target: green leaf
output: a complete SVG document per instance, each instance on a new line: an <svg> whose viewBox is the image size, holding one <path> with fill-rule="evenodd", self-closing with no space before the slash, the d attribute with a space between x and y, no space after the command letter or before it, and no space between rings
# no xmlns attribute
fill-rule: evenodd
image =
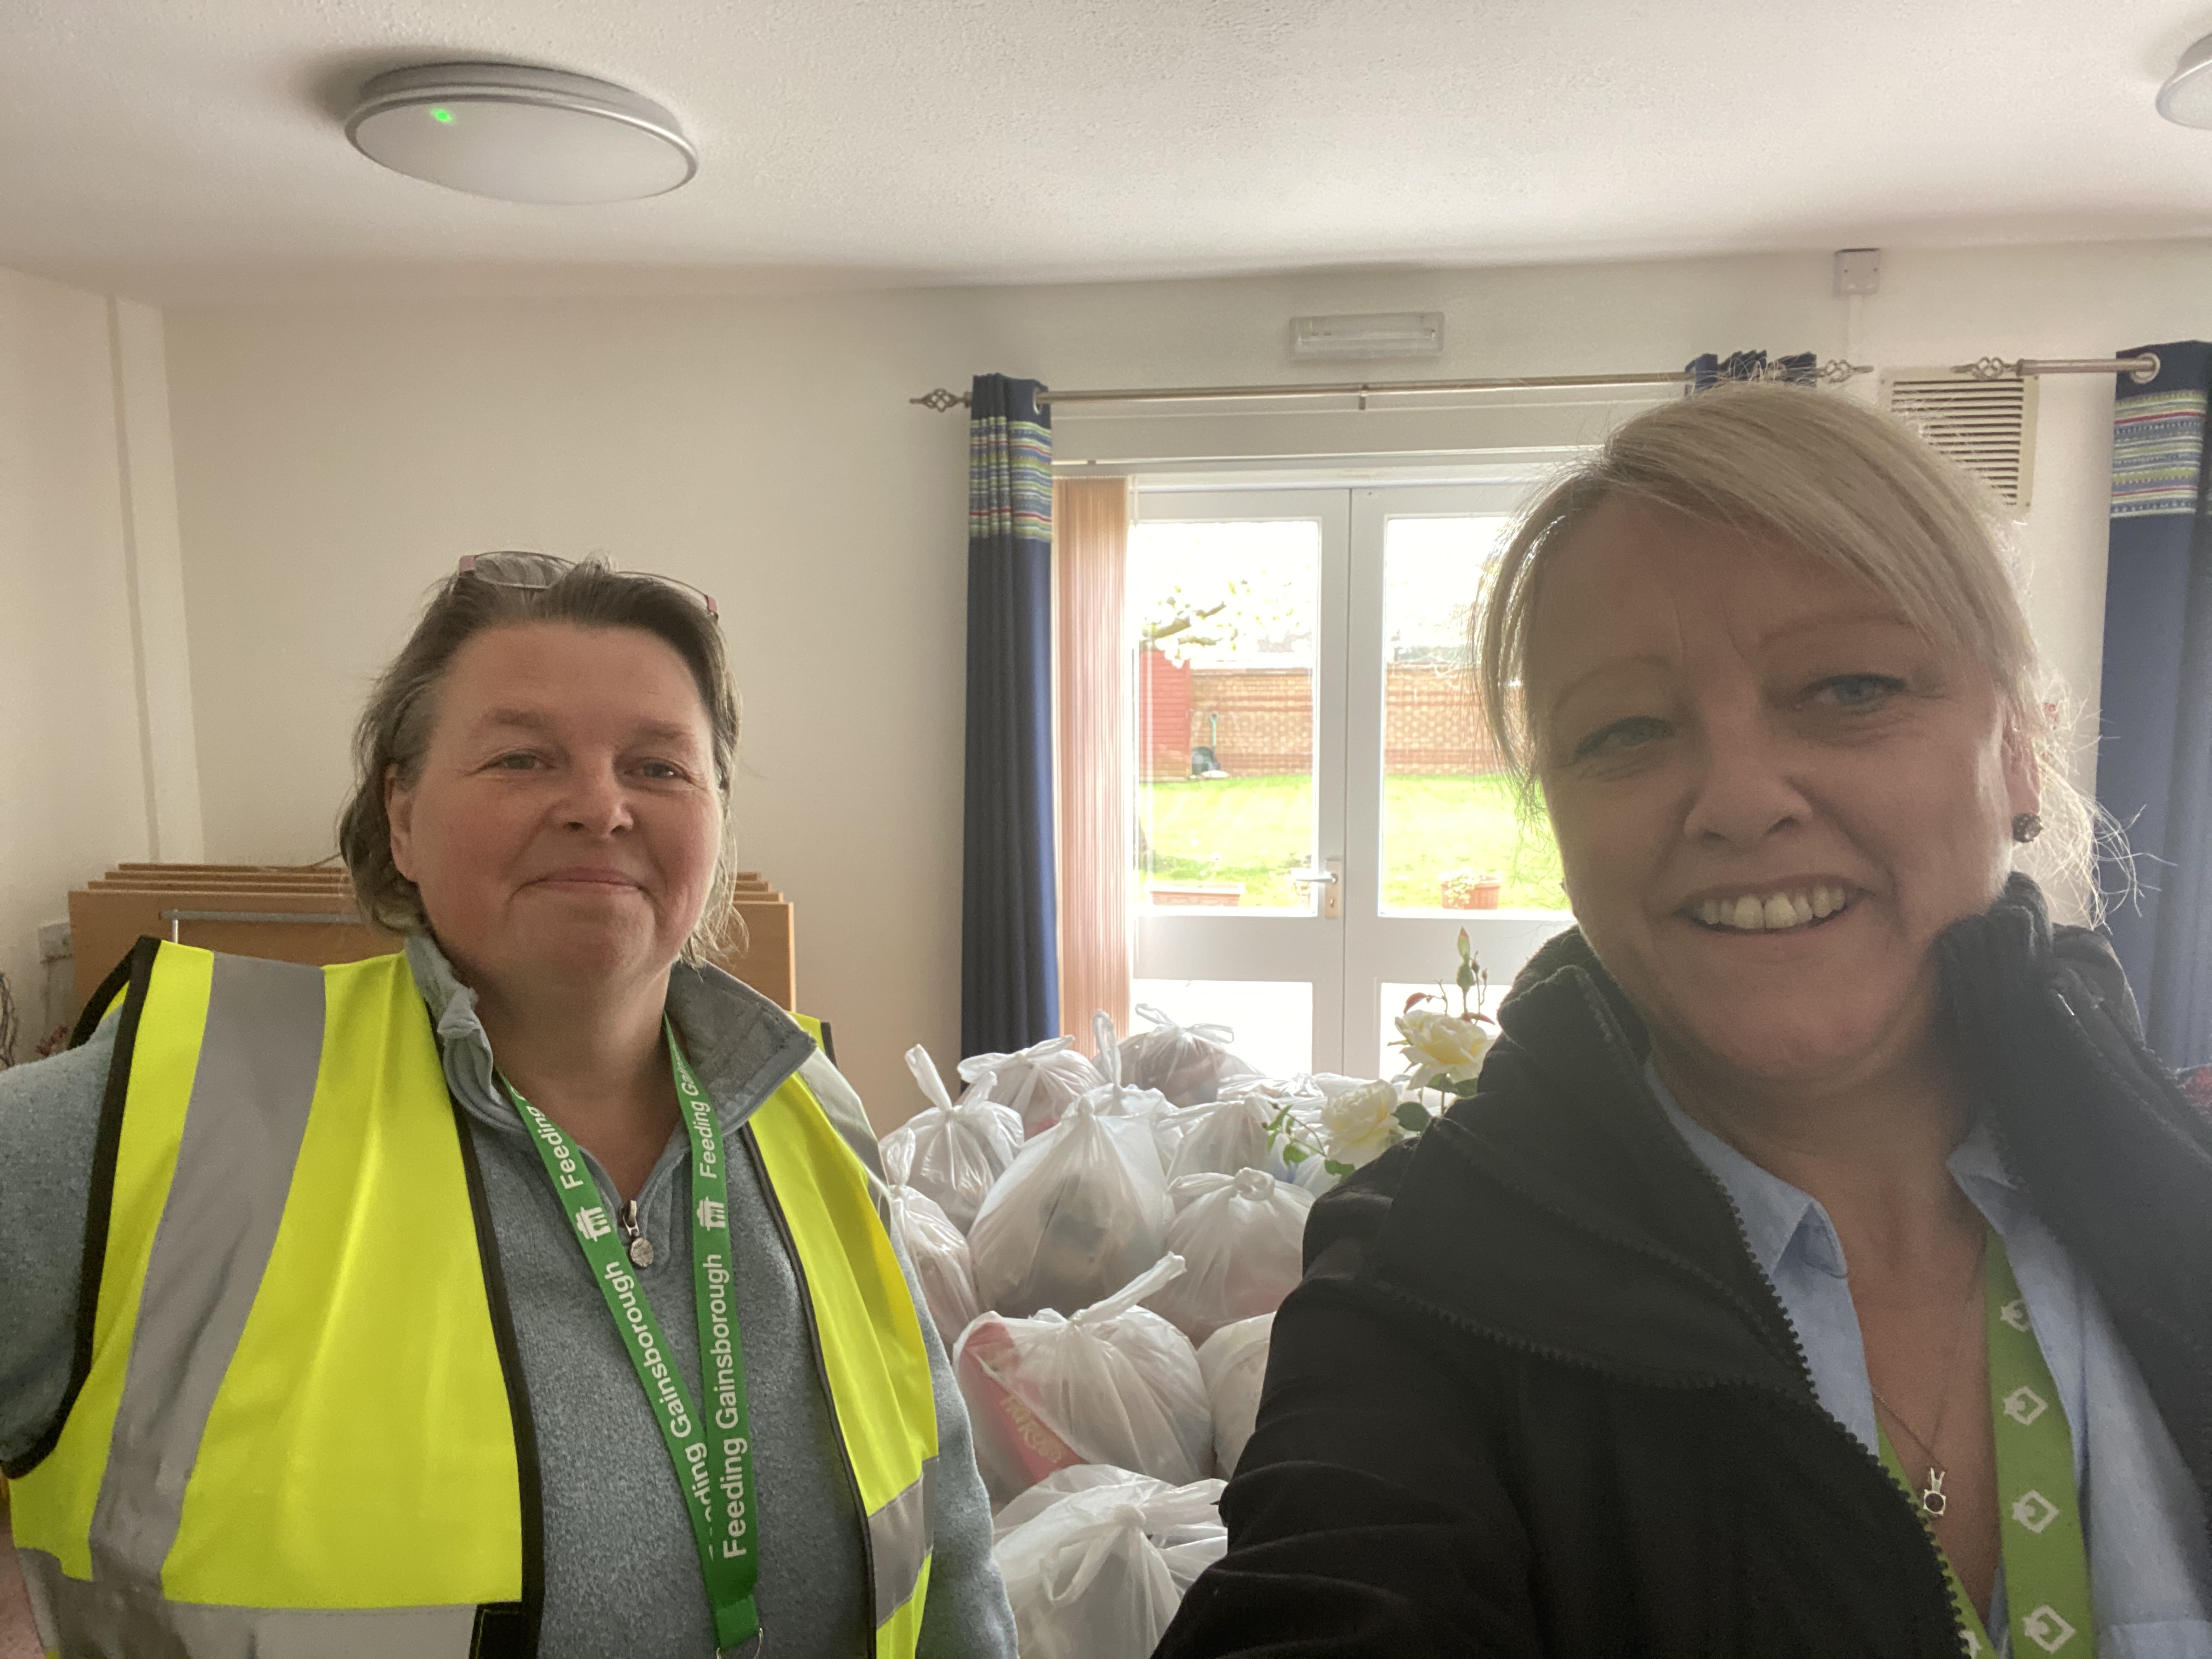
<svg viewBox="0 0 2212 1659"><path fill-rule="evenodd" d="M1471 1097L1478 1092L1479 1079L1469 1079L1456 1081L1448 1085L1446 1091L1459 1098Z"/></svg>
<svg viewBox="0 0 2212 1659"><path fill-rule="evenodd" d="M1304 1161L1310 1155L1307 1148L1293 1141L1285 1146L1283 1155L1286 1164L1295 1165Z"/></svg>
<svg viewBox="0 0 2212 1659"><path fill-rule="evenodd" d="M1326 1172L1340 1177L1347 1176L1354 1173L1356 1166L1348 1164L1325 1158L1323 1162L1323 1168Z"/></svg>
<svg viewBox="0 0 2212 1659"><path fill-rule="evenodd" d="M1404 1101L1398 1105L1394 1115L1397 1122L1410 1132L1418 1133L1430 1125L1431 1118L1426 1109L1419 1101Z"/></svg>

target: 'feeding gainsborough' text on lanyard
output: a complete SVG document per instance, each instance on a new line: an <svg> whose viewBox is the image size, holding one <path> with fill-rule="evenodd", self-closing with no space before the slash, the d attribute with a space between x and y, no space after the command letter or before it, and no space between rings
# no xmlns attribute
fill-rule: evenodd
<svg viewBox="0 0 2212 1659"><path fill-rule="evenodd" d="M755 1597L758 1564L750 1431L743 1358L732 1292L725 1142L713 1110L664 1018L664 1030L690 1154L695 1299L706 1407L703 1416L672 1362L659 1324L617 1237L614 1219L582 1158L562 1130L501 1079L535 1145L641 1382L672 1459L699 1553L719 1652L741 1648L760 1633Z"/></svg>
<svg viewBox="0 0 2212 1659"><path fill-rule="evenodd" d="M1994 1430L2001 1549L2012 1656L2049 1654L2093 1659L2095 1642L2088 1569L2075 1480L2072 1437L2051 1374L2001 1241L1992 1231L1987 1249L1984 1295L1990 1406ZM1947 1558L1943 1567L1960 1618L1964 1654L1990 1656L1994 1645ZM1892 1473L1911 1490L1915 1490L1885 1431L1881 1448Z"/></svg>

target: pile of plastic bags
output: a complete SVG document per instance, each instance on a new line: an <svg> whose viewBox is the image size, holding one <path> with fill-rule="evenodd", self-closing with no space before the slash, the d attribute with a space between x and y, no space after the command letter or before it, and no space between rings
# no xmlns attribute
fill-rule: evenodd
<svg viewBox="0 0 2212 1659"><path fill-rule="evenodd" d="M926 1049L918 1044L908 1051L905 1059L930 1105L882 1139L880 1149L886 1177L891 1184L910 1187L933 1199L954 1225L964 1232L972 1225L980 1206L1024 1147L1024 1129L1018 1113L985 1099L954 1104Z"/></svg>
<svg viewBox="0 0 2212 1659"><path fill-rule="evenodd" d="M997 1516L995 1553L1014 1603L1023 1659L1146 1659L1196 1575L1226 1548L1216 1502L1255 1428L1274 1310L1299 1279L1307 1210L1348 1167L1331 1137L1338 1120L1364 1126L1356 1091L1382 1086L1338 1077L1263 1078L1234 1053L1225 1028L1180 1025L1154 1008L1140 1008L1153 1029L1122 1039L1103 1013L1094 1021L1095 1060L1063 1039L962 1060L963 1097L954 1103L923 1048L907 1056L927 1107L883 1140L890 1222L904 1246L969 1407L979 1463Z"/></svg>
<svg viewBox="0 0 2212 1659"><path fill-rule="evenodd" d="M1226 1535L1217 1512L1223 1481L1209 1478L1178 1485L1114 1468L1082 1463L1056 1471L1006 1504L995 1517L994 1553L1006 1582L1023 1659L1148 1659L1197 1575L1226 1553Z"/></svg>

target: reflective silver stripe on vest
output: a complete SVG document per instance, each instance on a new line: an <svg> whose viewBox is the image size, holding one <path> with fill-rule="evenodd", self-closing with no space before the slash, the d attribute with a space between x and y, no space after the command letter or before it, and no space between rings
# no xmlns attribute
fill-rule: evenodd
<svg viewBox="0 0 2212 1659"><path fill-rule="evenodd" d="M937 1461L933 1455L925 1462L917 1481L866 1517L873 1565L874 1603L879 1627L898 1612L913 1595L932 1547L933 1529L933 1483Z"/></svg>
<svg viewBox="0 0 2212 1659"><path fill-rule="evenodd" d="M357 1610L264 1609L167 1601L156 1591L134 1585L75 1580L65 1577L54 1556L25 1548L20 1557L43 1641L70 1659L470 1659L478 1609L473 1605Z"/></svg>
<svg viewBox="0 0 2212 1659"><path fill-rule="evenodd" d="M96 1585L111 1598L134 1586L158 1598L162 1566L173 1543L204 1428L270 1258L313 1100L323 1041L325 980L319 968L216 955L205 1027L167 1200L155 1233L137 1316L112 1440L88 1540ZM131 1653L172 1650L141 1646L134 1624ZM58 1602L63 1628L76 1636L76 1627Z"/></svg>

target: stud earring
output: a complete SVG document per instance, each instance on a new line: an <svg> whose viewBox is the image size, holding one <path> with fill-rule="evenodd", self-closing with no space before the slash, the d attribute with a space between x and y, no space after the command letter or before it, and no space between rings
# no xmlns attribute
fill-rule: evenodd
<svg viewBox="0 0 2212 1659"><path fill-rule="evenodd" d="M2030 811L2017 814L2011 822L2012 838L2017 843L2031 843L2041 834L2044 827L2039 814Z"/></svg>

